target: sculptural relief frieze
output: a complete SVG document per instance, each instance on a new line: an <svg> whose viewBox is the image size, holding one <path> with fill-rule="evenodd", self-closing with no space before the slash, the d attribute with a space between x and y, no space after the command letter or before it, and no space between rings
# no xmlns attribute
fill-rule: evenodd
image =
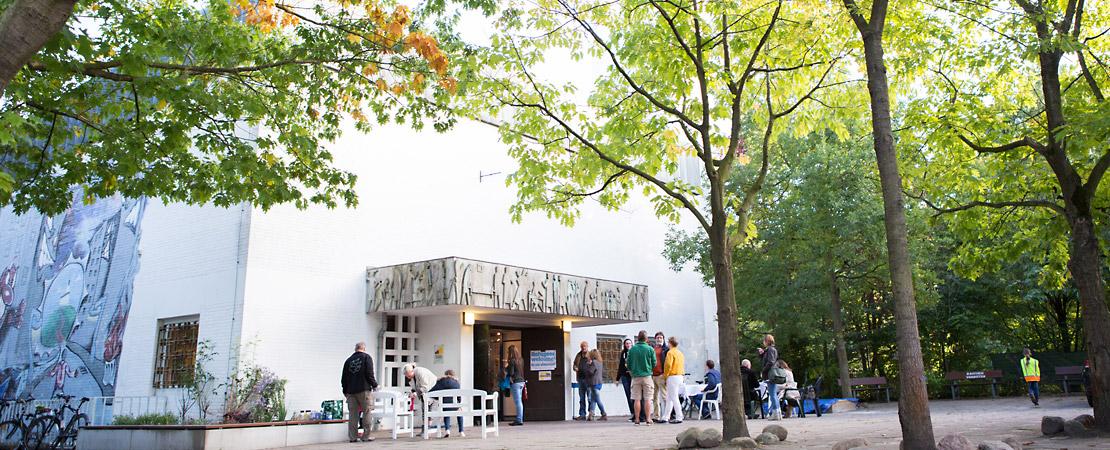
<svg viewBox="0 0 1110 450"><path fill-rule="evenodd" d="M391 311L434 306L461 305L584 317L634 321L648 321L647 286L589 278L457 258L445 258L434 260L377 268L367 269L367 312Z"/></svg>

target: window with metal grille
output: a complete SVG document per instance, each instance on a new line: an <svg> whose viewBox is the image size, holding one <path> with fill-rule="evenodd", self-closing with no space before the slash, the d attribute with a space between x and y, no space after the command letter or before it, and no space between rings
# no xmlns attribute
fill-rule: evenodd
<svg viewBox="0 0 1110 450"><path fill-rule="evenodd" d="M620 359L620 355L622 348L623 338L612 336L597 336L597 348L602 357L604 370L603 377L603 382L608 383L619 381L617 375Z"/></svg>
<svg viewBox="0 0 1110 450"><path fill-rule="evenodd" d="M153 383L153 388L170 388L181 387L185 385L194 372L198 337L199 321L196 317L185 319L159 320L156 359L155 363Z"/></svg>

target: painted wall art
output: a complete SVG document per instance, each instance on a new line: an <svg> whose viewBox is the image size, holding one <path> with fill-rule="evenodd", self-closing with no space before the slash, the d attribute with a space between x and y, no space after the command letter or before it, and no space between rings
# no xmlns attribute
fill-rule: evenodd
<svg viewBox="0 0 1110 450"><path fill-rule="evenodd" d="M133 282L139 267L138 244L146 199L108 198L86 205L80 192L75 192L73 206L62 214L47 216L34 212L16 214L9 208L0 209L0 378L0 399L31 398L49 398L58 393L90 397L114 395L123 335L132 299Z"/></svg>

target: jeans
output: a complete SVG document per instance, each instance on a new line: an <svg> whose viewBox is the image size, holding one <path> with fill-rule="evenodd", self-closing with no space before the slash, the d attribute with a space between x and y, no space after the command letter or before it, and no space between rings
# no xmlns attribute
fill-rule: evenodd
<svg viewBox="0 0 1110 450"><path fill-rule="evenodd" d="M1028 384L1028 391L1033 400L1034 404L1039 404L1039 381L1029 381Z"/></svg>
<svg viewBox="0 0 1110 450"><path fill-rule="evenodd" d="M587 408L590 404L589 396L590 394L590 388L580 381L578 384L577 382L578 388L579 404L578 417L585 417Z"/></svg>
<svg viewBox="0 0 1110 450"><path fill-rule="evenodd" d="M600 398L600 391L597 385L589 387L590 396L589 403L589 411L592 415L594 410L595 404L600 412L601 416L607 416L604 406Z"/></svg>
<svg viewBox="0 0 1110 450"><path fill-rule="evenodd" d="M779 401L777 395L778 388L776 383L768 381L767 383L768 399L768 413L773 415L773 412L781 409Z"/></svg>
<svg viewBox="0 0 1110 450"><path fill-rule="evenodd" d="M631 398L631 381L632 381L630 376L621 376L621 382L623 386L627 401L630 415L634 415L634 407L633 402Z"/></svg>
<svg viewBox="0 0 1110 450"><path fill-rule="evenodd" d="M513 398L516 411L516 422L523 423L524 415L524 409L522 397L522 393L525 383L523 382L516 382L511 385L512 396Z"/></svg>
<svg viewBox="0 0 1110 450"><path fill-rule="evenodd" d="M450 431L450 417L443 417L443 427L445 431ZM464 432L463 425L464 421L462 417L457 417L457 421L458 427L460 433Z"/></svg>

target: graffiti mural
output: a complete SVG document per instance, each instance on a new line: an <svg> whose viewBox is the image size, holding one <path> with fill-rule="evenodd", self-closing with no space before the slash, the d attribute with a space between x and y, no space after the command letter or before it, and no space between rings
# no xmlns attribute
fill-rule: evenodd
<svg viewBox="0 0 1110 450"><path fill-rule="evenodd" d="M451 257L401 265L367 269L367 311L376 312L445 305L462 305L554 314L633 321L648 321L647 286L563 274Z"/></svg>
<svg viewBox="0 0 1110 450"><path fill-rule="evenodd" d="M9 208L0 209L0 325L0 398L46 398L61 392L81 396L113 396L123 334L131 304L133 281L139 267L138 242L146 199L109 198L86 205L75 192L74 206L62 214L48 217L34 212L17 215Z"/></svg>

